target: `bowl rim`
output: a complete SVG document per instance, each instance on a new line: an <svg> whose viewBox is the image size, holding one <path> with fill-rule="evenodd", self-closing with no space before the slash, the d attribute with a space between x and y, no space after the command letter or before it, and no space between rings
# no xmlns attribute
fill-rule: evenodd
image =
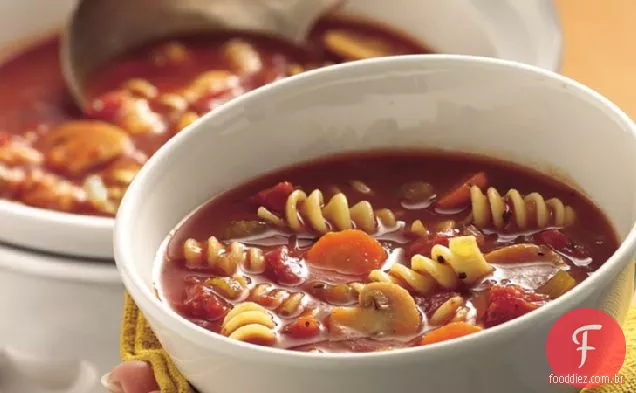
<svg viewBox="0 0 636 393"><path fill-rule="evenodd" d="M59 256L87 258L92 259L112 259L112 245L106 244L111 242L112 233L114 229L114 218L104 216L68 213L55 210L30 206L18 201L0 199L0 219L20 227L22 232L32 232L36 226L64 233L64 241L57 242L53 245L51 239L44 238L37 236L13 236L10 229L1 231L0 242L35 251L40 251L53 253ZM79 238L86 239L90 236L95 240L95 244L87 248L82 241L72 241Z"/></svg>
<svg viewBox="0 0 636 393"><path fill-rule="evenodd" d="M45 223L52 222L63 225L80 225L88 227L92 229L102 229L114 226L114 218L105 216L69 213L56 210L30 206L18 201L0 199L0 216L4 215L9 216L14 216L20 219L28 216L33 217Z"/></svg>
<svg viewBox="0 0 636 393"><path fill-rule="evenodd" d="M531 322L554 315L555 310L564 310L576 303L575 299L591 291L598 282L615 276L627 266L636 249L636 221L614 254L591 276L566 294L543 307L514 320L467 337L422 347L415 347L376 353L356 353L320 354L296 352L277 348L256 346L227 338L199 327L180 316L157 298L151 288L146 285L140 272L134 268L134 260L131 253L132 245L129 234L136 207L143 203L143 194L149 180L155 177L154 168L162 162L170 161L174 151L184 150L202 134L209 131L205 124L212 118L243 110L245 103L266 99L271 92L286 91L314 85L325 77L330 78L340 70L373 68L379 65L411 64L415 67L422 67L427 64L450 63L506 69L524 73L530 73L575 90L579 95L592 99L612 117L626 128L636 144L636 125L619 107L597 92L574 80L542 68L512 61L491 58L457 55L413 55L407 56L372 59L332 66L307 72L249 92L200 119L159 149L142 169L124 197L116 218L114 238L114 250L116 263L126 287L144 313L169 328L172 332L211 350L233 356L289 364L300 364L297 362L311 362L313 366L330 367L358 367L370 364L379 364L389 358L393 361L406 362L443 349L448 354L460 354L477 346L496 343L504 334L525 329ZM348 362L352 358L356 362Z"/></svg>

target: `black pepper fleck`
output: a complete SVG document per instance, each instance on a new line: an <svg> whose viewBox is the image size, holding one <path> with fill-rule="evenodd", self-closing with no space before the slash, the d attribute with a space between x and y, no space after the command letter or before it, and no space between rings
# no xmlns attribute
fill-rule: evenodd
<svg viewBox="0 0 636 393"><path fill-rule="evenodd" d="M440 257L439 255L436 259L438 263L445 263L445 261L444 257L440 255Z"/></svg>
<svg viewBox="0 0 636 393"><path fill-rule="evenodd" d="M466 278L467 278L467 274L464 272L459 272L458 274L458 278L462 280Z"/></svg>
<svg viewBox="0 0 636 393"><path fill-rule="evenodd" d="M542 252L538 252L538 256L543 256L546 255Z"/></svg>

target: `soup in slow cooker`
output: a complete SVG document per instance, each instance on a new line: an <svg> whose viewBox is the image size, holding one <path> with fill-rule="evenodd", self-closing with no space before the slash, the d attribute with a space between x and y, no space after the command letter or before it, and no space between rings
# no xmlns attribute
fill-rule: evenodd
<svg viewBox="0 0 636 393"><path fill-rule="evenodd" d="M242 33L176 38L148 44L105 65L89 79L87 90L90 101L88 112L83 114L73 103L66 89L59 65L59 37L53 37L18 53L0 66L0 170L0 197L35 207L79 214L113 216L127 187L146 160L171 137L204 114L245 92L279 79L331 64L373 57L431 52L428 48L401 33L379 23L356 18L328 16L319 21L311 33L308 46L300 49L270 38Z"/></svg>

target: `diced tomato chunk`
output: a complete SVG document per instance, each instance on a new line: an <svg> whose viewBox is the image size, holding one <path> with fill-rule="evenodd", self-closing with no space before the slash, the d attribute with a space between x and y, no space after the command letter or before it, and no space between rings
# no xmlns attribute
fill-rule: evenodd
<svg viewBox="0 0 636 393"><path fill-rule="evenodd" d="M449 237L443 235L437 234L431 237L419 238L409 245L407 253L409 259L413 256L417 254L425 256L430 256L431 251L434 246L438 244L446 246L450 245L449 244Z"/></svg>
<svg viewBox="0 0 636 393"><path fill-rule="evenodd" d="M306 315L300 317L290 324L286 325L283 329L283 332L290 335L295 338L300 339L305 339L314 337L318 335L320 331L320 325L319 321L315 319L312 315Z"/></svg>
<svg viewBox="0 0 636 393"><path fill-rule="evenodd" d="M260 191L255 197L255 202L260 205L275 213L281 214L284 212L287 199L294 189L292 183L288 182L279 182L278 184L270 188Z"/></svg>
<svg viewBox="0 0 636 393"><path fill-rule="evenodd" d="M0 131L0 146L2 146L9 143L11 140L11 136L9 133Z"/></svg>
<svg viewBox="0 0 636 393"><path fill-rule="evenodd" d="M535 236L537 243L549 245L554 249L562 252L565 254L575 258L584 259L589 257L589 252L584 245L572 241L569 237L559 230L555 229L549 229L551 230L546 230L540 233Z"/></svg>
<svg viewBox="0 0 636 393"><path fill-rule="evenodd" d="M496 326L521 316L540 307L547 300L546 296L538 294L534 292L527 291L516 285L494 285L489 289L488 298L489 304L484 317L484 326L489 327Z"/></svg>
<svg viewBox="0 0 636 393"><path fill-rule="evenodd" d="M127 93L120 91L112 91L106 93L92 101L88 109L88 115L89 117L106 121L113 122L118 120L124 107L126 96L127 98Z"/></svg>
<svg viewBox="0 0 636 393"><path fill-rule="evenodd" d="M304 262L297 258L290 256L288 248L285 246L281 246L265 253L264 257L267 271L275 281L282 284L293 285L299 284L306 276L306 269L304 265Z"/></svg>
<svg viewBox="0 0 636 393"><path fill-rule="evenodd" d="M285 290L276 290L276 289L259 296L257 302L262 306L266 308L271 309L277 308L280 304L280 292Z"/></svg>
<svg viewBox="0 0 636 393"><path fill-rule="evenodd" d="M202 284L196 284L193 286L186 289L186 299L178 308L185 313L188 317L206 320L209 321L215 321L223 318L228 311L230 307L228 303L209 288Z"/></svg>
<svg viewBox="0 0 636 393"><path fill-rule="evenodd" d="M562 250L570 243L570 239L564 234L559 230L553 229L549 229L551 230L546 230L536 235L536 241L540 244L545 244L550 246L556 250Z"/></svg>

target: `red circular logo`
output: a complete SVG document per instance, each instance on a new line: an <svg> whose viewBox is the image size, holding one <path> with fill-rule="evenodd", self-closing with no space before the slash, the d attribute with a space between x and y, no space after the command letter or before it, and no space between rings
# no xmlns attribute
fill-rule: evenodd
<svg viewBox="0 0 636 393"><path fill-rule="evenodd" d="M567 384L581 388L623 383L622 378L618 373L625 360L626 352L626 342L624 334L620 326L611 316L599 310L588 308L581 308L568 312L558 319L552 327L547 337L546 350L547 359L554 373L549 378L549 382Z"/></svg>

